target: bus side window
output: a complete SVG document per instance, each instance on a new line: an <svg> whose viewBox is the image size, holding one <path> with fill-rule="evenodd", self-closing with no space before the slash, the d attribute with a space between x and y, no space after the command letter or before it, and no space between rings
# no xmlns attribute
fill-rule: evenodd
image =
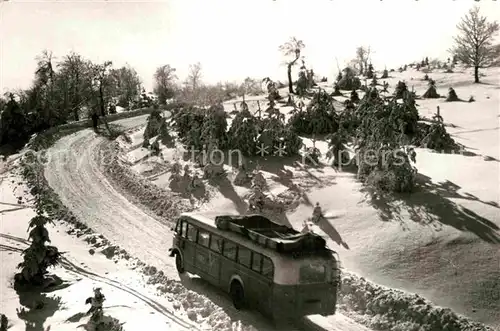
<svg viewBox="0 0 500 331"><path fill-rule="evenodd" d="M211 237L210 245L210 249L218 253L222 253L222 240L219 236L212 234Z"/></svg>
<svg viewBox="0 0 500 331"><path fill-rule="evenodd" d="M179 233L182 237L187 238L187 234L188 224L187 222L183 220L182 222L181 220L181 224L180 233Z"/></svg>
<svg viewBox="0 0 500 331"><path fill-rule="evenodd" d="M245 247L239 246L238 251L238 263L248 268L252 267L251 266L251 257L252 251Z"/></svg>
<svg viewBox="0 0 500 331"><path fill-rule="evenodd" d="M209 246L210 238L210 234L209 232L205 230L200 228L199 230L198 228L198 244L203 245L201 246L207 247Z"/></svg>
<svg viewBox="0 0 500 331"><path fill-rule="evenodd" d="M231 260L236 260L238 246L232 242L228 241L224 241L223 250L223 255Z"/></svg>
<svg viewBox="0 0 500 331"><path fill-rule="evenodd" d="M254 252L253 253L251 269L259 273L261 272L262 259L262 255L258 253Z"/></svg>
<svg viewBox="0 0 500 331"><path fill-rule="evenodd" d="M196 242L197 234L197 228L191 224L188 225L187 234L187 239L193 242Z"/></svg>
<svg viewBox="0 0 500 331"><path fill-rule="evenodd" d="M262 274L267 277L270 278L274 277L273 276L273 264L271 260L267 257L263 256L262 265Z"/></svg>

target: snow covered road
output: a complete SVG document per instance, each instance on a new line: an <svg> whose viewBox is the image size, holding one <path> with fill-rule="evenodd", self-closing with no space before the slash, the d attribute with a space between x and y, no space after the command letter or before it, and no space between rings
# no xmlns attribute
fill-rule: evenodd
<svg viewBox="0 0 500 331"><path fill-rule="evenodd" d="M120 192L115 189L102 172L102 160L99 154L100 147L110 142L105 138L97 135L92 131L87 129L65 137L60 140L48 151L49 157L45 170L45 176L49 184L60 197L61 201L82 221L95 231L101 234L147 264L152 265L163 271L169 279L179 280L173 259L168 256L167 250L170 246L171 237L170 224L163 224L158 218L128 201ZM362 331L369 330L344 316L340 315L327 318L313 316L312 320L325 327L319 328L334 331ZM114 122L128 128L146 123L146 115ZM260 330L263 323L258 314L251 314L251 324Z"/></svg>

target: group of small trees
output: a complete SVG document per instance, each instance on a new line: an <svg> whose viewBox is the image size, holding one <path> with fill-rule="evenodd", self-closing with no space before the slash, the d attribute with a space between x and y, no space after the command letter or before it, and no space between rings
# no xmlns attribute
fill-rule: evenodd
<svg viewBox="0 0 500 331"><path fill-rule="evenodd" d="M158 98L159 105L164 105L174 99L179 102L205 107L243 95L257 95L263 92L259 81L248 77L240 84L229 82L213 84L205 84L202 79L203 77L202 66L199 62L189 66L188 77L183 81L179 81L175 68L168 64L157 68L154 75L154 91Z"/></svg>
<svg viewBox="0 0 500 331"><path fill-rule="evenodd" d="M357 157L355 161L358 169L358 178L382 189L393 191L411 191L415 183L416 170L411 161L415 161L415 153L413 149L407 146L415 145L440 150L456 150L457 145L446 131L442 121L437 121L429 125L422 125L415 102L415 93L409 91L405 82L399 81L392 96L381 97L381 93L374 84L366 88L365 95L360 100L357 91L353 90L344 110L337 112L333 106L333 96L321 90L312 96L311 102L307 108L295 107L289 122L296 132L302 135L326 135L329 142L329 151L327 156L333 159L334 164L348 164L350 157L347 151L349 144L355 150ZM387 84L384 84L384 91L387 92Z"/></svg>
<svg viewBox="0 0 500 331"><path fill-rule="evenodd" d="M128 65L120 68L113 68L111 62L99 63L94 63L73 52L63 57L57 63L51 51L44 51L37 59L37 68L32 86L28 89L7 93L0 104L0 144L13 143L29 137L33 133L74 120L77 121L88 116L94 112L102 116L106 115L117 104L126 108L140 99L141 83L136 71Z"/></svg>
<svg viewBox="0 0 500 331"><path fill-rule="evenodd" d="M236 114L229 128L227 121L227 114L221 105L214 105L207 109L200 108L192 106L181 109L174 114L173 120L174 126L182 143L196 150L208 152L215 148L222 151L227 150L237 150L244 156L255 156L262 146L270 153L274 153L274 148L280 146L289 155L297 155L303 144L292 126L285 123L284 117L275 106L275 90L270 88L268 107L264 112L265 116L256 116L249 111L248 107L244 107Z"/></svg>
<svg viewBox="0 0 500 331"><path fill-rule="evenodd" d="M333 106L333 97L321 89L312 95L311 101L307 107L300 103L295 105L288 123L284 123L284 116L275 108L274 99L270 97L266 118L261 118L250 113L247 106L237 113L228 131L226 119L223 111L215 112L215 107L210 110L188 109L178 113L175 121L179 135L184 143L202 149L207 147L211 141L220 148L238 150L248 156L255 155L260 145L271 147L280 144L284 145L288 155L298 154L302 145L301 138L297 135L327 135L329 142L329 157L333 158L335 164L348 162L347 146L351 145L357 152L358 178L382 189L393 191L412 191L415 182L416 168L411 164L415 159L415 151L407 146L414 145L437 149L456 149L458 145L449 137L442 122L437 121L431 125L421 125L415 101L415 94L409 90L404 82L399 82L392 97L381 97L376 85L369 87L362 99L351 97L350 106L338 113ZM317 149L313 146L308 152L312 156ZM270 95L275 91L270 88Z"/></svg>

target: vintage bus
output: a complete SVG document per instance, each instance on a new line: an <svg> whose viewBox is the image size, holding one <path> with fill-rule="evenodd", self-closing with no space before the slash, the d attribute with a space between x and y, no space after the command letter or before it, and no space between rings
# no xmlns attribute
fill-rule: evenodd
<svg viewBox="0 0 500 331"><path fill-rule="evenodd" d="M313 234L302 234L288 227L280 225L261 215L249 215L241 216L227 215L211 216L207 214L184 213L177 220L173 245L170 249L170 256L175 257L176 267L179 273L187 272L197 275L216 286L228 292L236 309L241 309L253 307L277 322L298 318L313 314L332 315L336 312L337 294L340 284L340 263L335 252L328 249L323 238Z"/></svg>

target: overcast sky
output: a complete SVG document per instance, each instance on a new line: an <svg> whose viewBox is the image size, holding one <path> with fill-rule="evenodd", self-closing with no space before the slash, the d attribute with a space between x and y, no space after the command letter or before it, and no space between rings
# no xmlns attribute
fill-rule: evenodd
<svg viewBox="0 0 500 331"><path fill-rule="evenodd" d="M377 69L390 68L427 56L445 59L459 20L477 2L464 0L453 1L419 0L309 0L196 0L154 1L29 1L11 0L7 2L0 1L0 92L15 88L27 88L31 83L36 64L35 57L44 49L52 50L55 56L60 58L72 50L94 61L112 60L116 67L128 63L137 70L147 90L152 90L154 68L168 63L178 69L178 76L183 80L191 63L201 62L204 82L231 81L240 80L248 76L258 78L269 76L275 79L286 80L286 73L278 46L293 36L304 41L306 62L319 74L333 78L337 71L336 57L342 67L353 56L357 45L369 45L374 49L373 62ZM484 0L479 2L482 12L491 19L500 20L499 1Z"/></svg>

